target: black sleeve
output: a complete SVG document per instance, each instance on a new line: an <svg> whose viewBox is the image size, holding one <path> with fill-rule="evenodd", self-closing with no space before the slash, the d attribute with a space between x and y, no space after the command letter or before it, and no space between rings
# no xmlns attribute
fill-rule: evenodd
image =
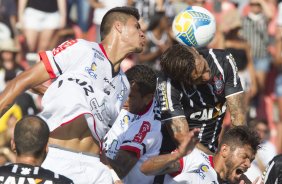
<svg viewBox="0 0 282 184"><path fill-rule="evenodd" d="M277 156L276 156L270 161L268 166L263 174L262 179L264 184L268 184L281 183L282 181L282 156L281 154Z"/></svg>
<svg viewBox="0 0 282 184"><path fill-rule="evenodd" d="M224 62L224 67L225 85L225 97L227 97L233 94L240 92L244 91L243 90L238 74L238 70L236 64L236 63L233 57L230 53L226 52L225 58L223 58Z"/></svg>
<svg viewBox="0 0 282 184"><path fill-rule="evenodd" d="M163 121L171 119L177 117L185 117L184 111L181 102L182 94L180 86L175 83L172 82L169 78L163 77L159 77L158 80L157 89L157 93L156 98L159 104L160 104L161 114L161 121Z"/></svg>

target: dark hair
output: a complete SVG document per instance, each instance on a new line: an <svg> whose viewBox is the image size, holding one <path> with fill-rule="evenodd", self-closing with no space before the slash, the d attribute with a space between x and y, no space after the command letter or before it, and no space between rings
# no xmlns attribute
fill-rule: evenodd
<svg viewBox="0 0 282 184"><path fill-rule="evenodd" d="M37 116L31 115L30 115L23 117L16 125L14 131L14 138L16 149L18 155L30 155L35 157L38 158L45 152L45 148L48 142L49 134L49 130L48 126L44 120Z"/></svg>
<svg viewBox="0 0 282 184"><path fill-rule="evenodd" d="M130 83L133 82L137 83L138 87L139 85L139 90L142 96L144 96L150 93L154 93L156 89L156 74L153 69L149 68L148 66L142 65L136 65L126 71L125 73Z"/></svg>
<svg viewBox="0 0 282 184"><path fill-rule="evenodd" d="M260 143L259 137L257 133L246 126L236 126L236 127L229 129L223 136L221 141L219 145L219 149L217 150L220 150L222 145L225 144L231 147L231 150L234 150L239 147L242 147L246 145L252 146L251 147L255 154L256 153Z"/></svg>
<svg viewBox="0 0 282 184"><path fill-rule="evenodd" d="M151 18L149 23L148 30L153 30L157 27L159 26L161 20L165 15L165 13L163 12L158 12L154 14Z"/></svg>
<svg viewBox="0 0 282 184"><path fill-rule="evenodd" d="M109 34L114 22L118 20L119 21L123 22L125 24L130 16L134 16L138 21L140 17L138 10L136 8L132 7L128 7L124 6L125 7L116 7L109 10L104 16L102 20L100 30L101 40L105 39L105 37Z"/></svg>
<svg viewBox="0 0 282 184"><path fill-rule="evenodd" d="M254 119L248 122L248 127L253 130L254 130L257 125L259 124L263 124L268 127L268 123L267 120L263 119Z"/></svg>
<svg viewBox="0 0 282 184"><path fill-rule="evenodd" d="M191 84L192 78L191 76L192 72L195 68L195 58L194 54L195 54L194 50L190 47L185 45L180 44L176 44L171 47L164 52L161 56L160 61L161 68L165 75L172 79L173 80L180 82L182 82L186 85Z"/></svg>

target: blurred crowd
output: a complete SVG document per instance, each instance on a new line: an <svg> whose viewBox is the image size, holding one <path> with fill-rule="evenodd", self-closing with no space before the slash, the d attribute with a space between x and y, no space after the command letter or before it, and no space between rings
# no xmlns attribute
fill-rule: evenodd
<svg viewBox="0 0 282 184"><path fill-rule="evenodd" d="M122 62L122 68L126 70L136 64L145 64L159 71L159 59L161 55L167 48L176 43L174 39L171 27L174 16L187 7L193 5L204 7L214 14L217 24L217 29L214 40L206 47L226 49L232 54L236 62L245 93L245 110L249 125L260 134L262 148L253 163L249 176L257 176L256 172L261 173L270 159L275 155L282 152L282 102L282 2L275 0L52 0L44 1L22 0L0 0L0 92L4 89L6 83L24 70L35 64L38 59L37 52L52 49L66 40L74 38L82 38L87 40L99 42L100 38L99 30L102 18L107 11L116 6L135 6L139 11L142 17L140 21L141 27L146 32L146 47L140 55L132 55ZM0 120L0 165L9 162L13 162L15 158L14 154L9 150L9 145L15 123L25 115L37 114L40 110L40 96L27 91L17 99L15 104ZM228 115L223 126L226 130L231 125Z"/></svg>

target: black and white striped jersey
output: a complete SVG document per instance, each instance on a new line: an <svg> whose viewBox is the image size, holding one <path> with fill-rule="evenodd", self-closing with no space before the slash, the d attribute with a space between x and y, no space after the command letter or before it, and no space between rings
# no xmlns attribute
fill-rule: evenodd
<svg viewBox="0 0 282 184"><path fill-rule="evenodd" d="M269 163L268 167L267 167L262 176L262 183L265 184L280 184L282 181L282 154L275 156Z"/></svg>
<svg viewBox="0 0 282 184"><path fill-rule="evenodd" d="M226 109L226 98L233 95L244 92L243 91L240 80L237 73L237 68L234 59L231 54L223 50L215 49L203 49L198 52L206 59L211 70L211 78L209 82L205 84L190 86L189 88L185 87L181 84L171 80L163 74L160 75L158 79L157 93L157 97L161 106L161 117L162 121L185 116L189 124L190 129L196 128L200 128L199 138L201 143L214 152L217 149L218 139ZM169 148L168 143L171 140L165 140L170 136L166 135L167 131L164 131L164 141L163 143L165 148ZM172 151L166 149L163 151Z"/></svg>
<svg viewBox="0 0 282 184"><path fill-rule="evenodd" d="M65 184L73 184L72 180L69 179L64 176L55 173L49 170L47 170L41 167L24 164L11 164L4 166L0 167L0 184L7 184L5 183L14 184Z"/></svg>

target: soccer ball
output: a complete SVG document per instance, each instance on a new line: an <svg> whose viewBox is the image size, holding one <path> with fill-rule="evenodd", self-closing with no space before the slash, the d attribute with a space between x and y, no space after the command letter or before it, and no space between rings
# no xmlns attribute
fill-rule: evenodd
<svg viewBox="0 0 282 184"><path fill-rule="evenodd" d="M197 6L190 6L184 10L177 15L173 20L172 29L175 37L178 42L185 44L189 46L197 47L201 47L205 46L211 41L214 36L216 29L216 24L214 16L207 10L204 8Z"/></svg>

